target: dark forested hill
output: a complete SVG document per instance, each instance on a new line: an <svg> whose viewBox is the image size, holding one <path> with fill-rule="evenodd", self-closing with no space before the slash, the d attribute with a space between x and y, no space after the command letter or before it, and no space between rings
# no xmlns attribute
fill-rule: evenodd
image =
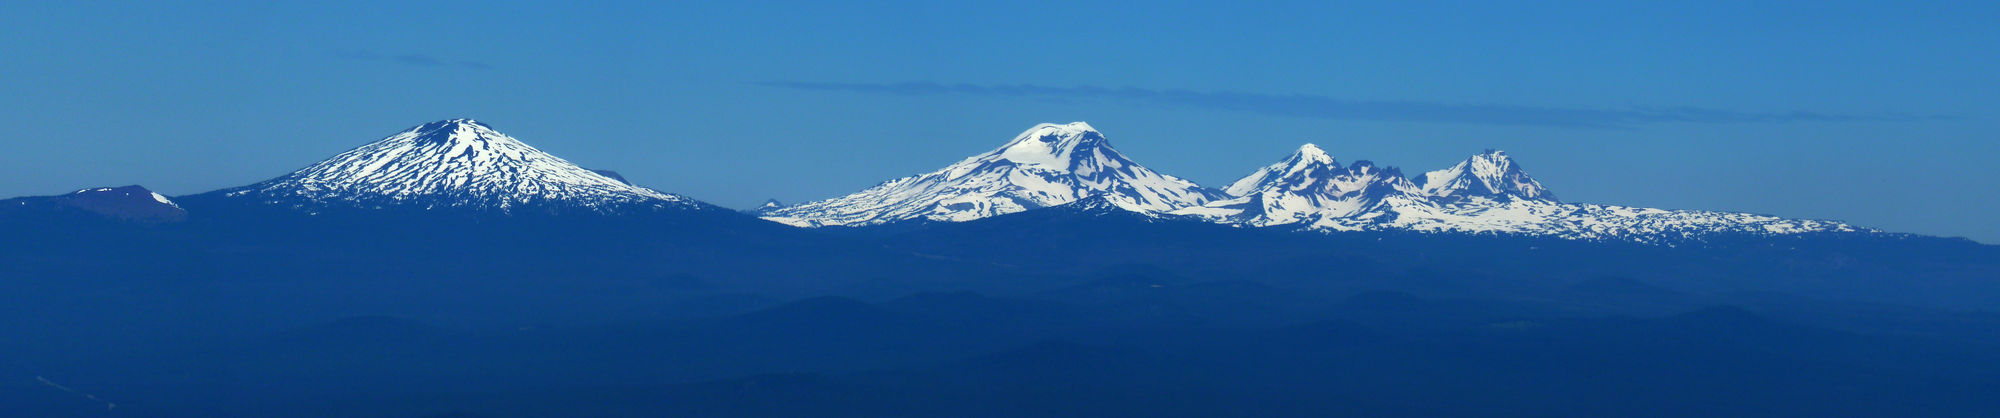
<svg viewBox="0 0 2000 418"><path fill-rule="evenodd" d="M1878 234L1725 237L1673 246L1484 235L1288 232L1058 207L959 223L892 224L864 229L797 229L726 210L681 209L615 214L494 215L443 211L291 211L186 196L174 201L196 215L176 222L141 222L64 210L15 212L0 219L1 332L0 403L29 416L261 416L280 409L293 416L801 415L934 416L1162 415L1167 416L1487 415L1512 416L1992 415L2000 375L2000 318L1989 309L1999 292L1995 248L1960 240Z"/></svg>

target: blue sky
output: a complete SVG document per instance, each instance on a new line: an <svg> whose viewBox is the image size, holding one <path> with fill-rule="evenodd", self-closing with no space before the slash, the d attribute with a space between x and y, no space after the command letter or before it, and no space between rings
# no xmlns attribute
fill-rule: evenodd
<svg viewBox="0 0 2000 418"><path fill-rule="evenodd" d="M1837 219L1880 228L2000 242L2000 220L1988 213L2000 199L2000 51L2000 10L1988 2L1403 2L1283 3L972 2L688 4L521 4L353 2L338 5L7 2L0 11L0 196L51 194L88 186L140 184L174 195L258 182L424 121L469 116L584 166L617 170L644 185L741 208L771 197L790 202L841 195L891 178L924 172L996 146L1037 122L1089 121L1128 155L1150 167L1209 185L1223 185L1312 141L1344 161L1367 159L1417 172L1445 167L1483 148L1503 148L1565 200Z"/></svg>

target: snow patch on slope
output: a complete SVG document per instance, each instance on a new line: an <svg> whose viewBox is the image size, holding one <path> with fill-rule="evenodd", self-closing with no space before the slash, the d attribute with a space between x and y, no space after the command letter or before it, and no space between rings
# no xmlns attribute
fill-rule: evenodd
<svg viewBox="0 0 2000 418"><path fill-rule="evenodd" d="M156 192L149 192L152 198L157 202L173 207L177 209L182 208L166 196L165 196Z"/></svg>

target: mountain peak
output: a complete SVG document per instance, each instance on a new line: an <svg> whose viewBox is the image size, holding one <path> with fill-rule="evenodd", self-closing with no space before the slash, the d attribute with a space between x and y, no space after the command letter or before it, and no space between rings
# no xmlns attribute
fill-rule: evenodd
<svg viewBox="0 0 2000 418"><path fill-rule="evenodd" d="M1028 132L1049 132L1061 134L1079 134L1098 131L1086 122L1082 121L1074 121L1066 124L1058 123L1040 123L1028 130Z"/></svg>
<svg viewBox="0 0 2000 418"><path fill-rule="evenodd" d="M239 188L219 191L224 197L247 197L309 210L331 207L377 208L410 207L425 209L453 208L510 212L519 207L535 207L553 210L582 209L607 213L617 207L699 207L693 200L632 185L602 173L577 166L470 119L449 119L422 124L271 180Z"/></svg>
<svg viewBox="0 0 2000 418"><path fill-rule="evenodd" d="M786 205L776 199L767 199L756 207L743 210L742 212L753 215L761 216L770 214L776 210L784 208Z"/></svg>
<svg viewBox="0 0 2000 418"><path fill-rule="evenodd" d="M1313 161L1331 164L1335 159L1315 144L1309 143L1301 145L1299 149L1295 151L1293 160L1302 161Z"/></svg>
<svg viewBox="0 0 2000 418"><path fill-rule="evenodd" d="M472 119L458 118L443 120L422 124L405 131L416 136L417 141L427 143L454 143L458 142L498 140L502 138L511 139L501 134L491 126Z"/></svg>
<svg viewBox="0 0 2000 418"><path fill-rule="evenodd" d="M1320 177L1330 177L1333 171L1343 170L1336 159L1314 144L1308 143L1299 147L1291 156L1277 163L1265 167L1233 183L1224 189L1224 193L1231 196L1244 196L1281 182L1298 181L1297 177L1303 176Z"/></svg>
<svg viewBox="0 0 2000 418"><path fill-rule="evenodd" d="M420 131L430 131L443 129L445 130L454 129L461 126L469 126L492 130L491 126L473 119L467 118L450 118L421 124L410 129Z"/></svg>
<svg viewBox="0 0 2000 418"><path fill-rule="evenodd" d="M1214 193L1186 180L1160 174L1135 163L1110 146L1105 136L1082 121L1065 124L1040 123L1013 138L1001 147L926 174L889 181L851 195L782 208L768 212L768 220L801 226L866 225L919 219L935 221L964 221L1069 203L1097 195L1121 208L1150 213L1164 212L1198 205L1215 197Z"/></svg>
<svg viewBox="0 0 2000 418"><path fill-rule="evenodd" d="M1109 146L1103 135L1083 121L1066 124L1042 123L1024 132L994 152L1000 158L1020 164L1062 169L1072 168L1074 162L1071 156L1089 152L1095 148Z"/></svg>
<svg viewBox="0 0 2000 418"><path fill-rule="evenodd" d="M1477 196L1488 197L1556 201L1555 196L1529 175L1502 150L1488 149L1450 168L1429 172L1415 180L1426 195L1450 199L1458 199Z"/></svg>

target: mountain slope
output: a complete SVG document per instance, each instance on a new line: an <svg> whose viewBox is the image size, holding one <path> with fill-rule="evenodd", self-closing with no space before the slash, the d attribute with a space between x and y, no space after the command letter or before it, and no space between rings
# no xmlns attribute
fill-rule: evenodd
<svg viewBox="0 0 2000 418"><path fill-rule="evenodd" d="M13 213L39 213L48 214L74 212L86 213L114 220L148 223L175 222L187 219L187 212L170 198L140 186L132 186L88 188L62 195L25 197L0 200L0 214Z"/></svg>
<svg viewBox="0 0 2000 418"><path fill-rule="evenodd" d="M314 212L335 208L383 209L387 208L450 209L506 213L522 211L581 211L606 213L637 209L700 208L709 206L691 199L636 186L598 171L586 169L539 150L471 119L452 119L420 125L277 178L247 186L206 193L200 197L250 201Z"/></svg>
<svg viewBox="0 0 2000 418"><path fill-rule="evenodd" d="M1121 208L1141 213L1160 213L1203 204L1219 195L1193 183L1156 172L1134 163L1109 145L1102 134L1081 121L1064 125L1042 124L1029 129L1000 148L964 160L934 172L890 181L851 195L767 211L766 219L798 226L872 225L911 220L963 221L1069 203L1098 194Z"/></svg>

